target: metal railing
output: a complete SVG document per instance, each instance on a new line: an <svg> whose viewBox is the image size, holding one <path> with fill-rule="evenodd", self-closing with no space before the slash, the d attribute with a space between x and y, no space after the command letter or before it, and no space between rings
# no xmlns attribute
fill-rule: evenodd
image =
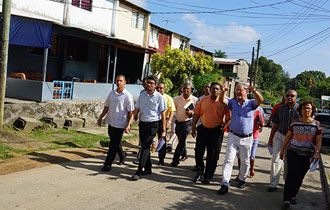
<svg viewBox="0 0 330 210"><path fill-rule="evenodd" d="M53 91L53 99L56 100L71 100L72 98L73 86L73 82L69 81L58 81L54 80L53 82L54 86Z"/></svg>

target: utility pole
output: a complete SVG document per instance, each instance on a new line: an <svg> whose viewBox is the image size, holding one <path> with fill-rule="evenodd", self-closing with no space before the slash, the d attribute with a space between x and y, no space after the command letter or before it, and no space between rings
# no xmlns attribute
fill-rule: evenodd
<svg viewBox="0 0 330 210"><path fill-rule="evenodd" d="M252 81L254 72L254 55L255 49L253 46L252 53L251 65L250 74L250 86L252 85ZM253 92L249 91L249 98L252 98L252 93Z"/></svg>
<svg viewBox="0 0 330 210"><path fill-rule="evenodd" d="M257 45L257 51L256 64L255 73L254 78L255 76L254 80L255 86L256 84L258 70L259 58L260 43L260 40L258 40Z"/></svg>
<svg viewBox="0 0 330 210"><path fill-rule="evenodd" d="M11 7L11 0L3 0L2 7L2 20L1 25L0 56L0 130L4 129L3 128L4 112L4 102L6 87L7 66L8 58L9 36L10 27Z"/></svg>

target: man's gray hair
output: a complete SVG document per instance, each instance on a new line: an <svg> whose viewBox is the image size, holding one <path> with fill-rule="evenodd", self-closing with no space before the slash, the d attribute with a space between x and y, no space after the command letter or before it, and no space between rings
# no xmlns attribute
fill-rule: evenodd
<svg viewBox="0 0 330 210"><path fill-rule="evenodd" d="M245 83L240 82L236 84L235 89L236 90L238 86L243 86L241 87L246 88L249 86Z"/></svg>

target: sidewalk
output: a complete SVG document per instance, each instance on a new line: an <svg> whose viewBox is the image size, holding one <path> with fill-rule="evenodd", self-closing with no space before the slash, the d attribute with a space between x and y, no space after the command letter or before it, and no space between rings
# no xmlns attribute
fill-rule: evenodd
<svg viewBox="0 0 330 210"><path fill-rule="evenodd" d="M164 166L156 166L157 154L153 152L153 173L136 182L129 180L138 167L132 163L136 156L130 153L125 165L119 166L114 163L111 171L105 173L100 171L105 156L84 159L77 161L69 162L0 176L0 209L105 209L141 209L145 210L152 209L219 209L266 210L281 209L283 192L283 179L277 192L271 193L266 191L269 181L270 159L266 145L269 134L269 129L265 128L261 136L261 141L257 151L256 176L247 180L247 187L242 190L231 186L229 194L222 196L216 194L220 184L222 167L218 166L213 182L209 185L196 184L191 181L195 173L191 170L194 165L193 150L195 140L191 136L188 140L188 159L175 168L169 167L173 153L167 155ZM298 204L290 209L323 210L327 209L325 198L321 188L319 169L315 172L308 172L306 176L302 187L297 197ZM226 142L224 141L220 158L219 164L223 163ZM237 174L236 166L233 172L233 179Z"/></svg>

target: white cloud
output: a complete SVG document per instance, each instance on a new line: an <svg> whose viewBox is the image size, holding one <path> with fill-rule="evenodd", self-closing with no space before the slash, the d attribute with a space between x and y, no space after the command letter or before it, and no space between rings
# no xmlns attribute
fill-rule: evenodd
<svg viewBox="0 0 330 210"><path fill-rule="evenodd" d="M235 23L232 23L228 26L223 27L219 27L211 25L207 25L204 21L199 20L195 15L190 14L186 14L181 18L185 21L187 21L192 31L192 37L198 42L207 46L227 46L233 43L241 42L254 42L259 39L260 36L252 27L239 25Z"/></svg>

